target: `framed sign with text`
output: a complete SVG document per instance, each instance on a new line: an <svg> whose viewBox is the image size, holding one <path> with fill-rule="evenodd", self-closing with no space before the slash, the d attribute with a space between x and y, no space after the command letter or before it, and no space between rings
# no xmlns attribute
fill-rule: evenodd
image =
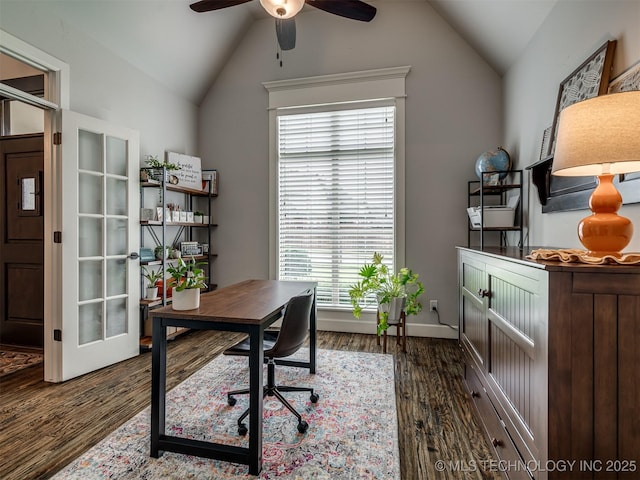
<svg viewBox="0 0 640 480"><path fill-rule="evenodd" d="M170 182L178 185L181 187L197 190L202 190L202 179L201 158L167 151L166 154L166 162L176 164L179 168L178 170L171 172Z"/></svg>

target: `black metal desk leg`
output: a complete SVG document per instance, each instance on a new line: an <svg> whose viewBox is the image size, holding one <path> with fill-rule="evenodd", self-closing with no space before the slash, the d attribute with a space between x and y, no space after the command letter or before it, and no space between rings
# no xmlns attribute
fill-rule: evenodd
<svg viewBox="0 0 640 480"><path fill-rule="evenodd" d="M256 475L260 473L262 466L262 446L263 424L263 343L262 339L263 333L263 329L259 326L252 326L250 332L250 353L249 358L250 380L250 403L249 426L249 474Z"/></svg>
<svg viewBox="0 0 640 480"><path fill-rule="evenodd" d="M313 301L311 314L310 321L309 341L310 347L309 351L310 359L309 358L310 366L309 364L311 374L316 374L316 341L317 319L316 293L316 289L314 287L313 294Z"/></svg>
<svg viewBox="0 0 640 480"><path fill-rule="evenodd" d="M151 449L150 456L156 458L160 457L159 444L160 436L165 434L165 411L166 389L166 358L167 348L166 327L161 318L153 318L152 349L152 370L151 403Z"/></svg>

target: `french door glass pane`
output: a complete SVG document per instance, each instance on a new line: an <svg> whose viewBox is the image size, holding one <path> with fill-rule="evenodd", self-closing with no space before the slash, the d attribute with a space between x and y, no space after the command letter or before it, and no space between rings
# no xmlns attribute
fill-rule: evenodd
<svg viewBox="0 0 640 480"><path fill-rule="evenodd" d="M125 298L120 298L118 299L113 299L106 302L106 314L107 318L106 327L106 336L107 338L126 333L127 329L126 320L127 316L126 307L127 302Z"/></svg>
<svg viewBox="0 0 640 480"><path fill-rule="evenodd" d="M79 305L79 323L78 327L79 339L79 345L83 345L95 341L101 340L103 336L102 319L102 302Z"/></svg>
<svg viewBox="0 0 640 480"><path fill-rule="evenodd" d="M78 163L79 169L103 173L103 135L81 130L79 130L79 137L78 141L79 155Z"/></svg>
<svg viewBox="0 0 640 480"><path fill-rule="evenodd" d="M102 219L93 217L79 217L79 257L89 257L102 256L103 252L102 241L103 236L102 231Z"/></svg>
<svg viewBox="0 0 640 480"><path fill-rule="evenodd" d="M79 188L78 209L80 214L103 214L103 176L84 173L79 173Z"/></svg>
<svg viewBox="0 0 640 480"><path fill-rule="evenodd" d="M107 218L107 250L106 254L109 256L118 255L127 255L127 237L128 233L127 226L127 219L121 219Z"/></svg>
<svg viewBox="0 0 640 480"><path fill-rule="evenodd" d="M79 266L79 301L84 301L102 298L103 294L103 283L102 260L92 260L90 261L80 261Z"/></svg>
<svg viewBox="0 0 640 480"><path fill-rule="evenodd" d="M107 297L126 294L126 259L115 259L111 260L107 260Z"/></svg>
<svg viewBox="0 0 640 480"><path fill-rule="evenodd" d="M107 136L106 139L106 165L107 173L122 176L126 176L127 172L127 165L126 161L127 157L127 148L126 141L115 137Z"/></svg>
<svg viewBox="0 0 640 480"><path fill-rule="evenodd" d="M106 182L107 194L107 215L126 215L127 211L127 181L114 178L107 178Z"/></svg>

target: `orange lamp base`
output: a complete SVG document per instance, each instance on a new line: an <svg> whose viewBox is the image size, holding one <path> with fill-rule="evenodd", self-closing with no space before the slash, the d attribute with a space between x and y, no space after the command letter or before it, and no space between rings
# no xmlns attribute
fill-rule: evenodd
<svg viewBox="0 0 640 480"><path fill-rule="evenodd" d="M622 204L622 197L613 183L613 175L606 174L598 176L598 184L591 196L589 203L590 208L593 214L581 220L578 226L578 234L582 243L592 256L600 256L609 255L620 256L622 251L630 243L633 233L633 225L629 219L621 216L616 213Z"/></svg>

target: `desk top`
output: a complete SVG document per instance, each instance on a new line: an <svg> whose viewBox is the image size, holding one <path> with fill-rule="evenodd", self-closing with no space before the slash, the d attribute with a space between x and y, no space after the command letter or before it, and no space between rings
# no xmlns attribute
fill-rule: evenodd
<svg viewBox="0 0 640 480"><path fill-rule="evenodd" d="M177 311L168 306L153 310L148 313L152 317L190 319L212 321L221 321L246 324L259 324L265 320L272 318L274 314L278 313L289 301L293 297L317 286L315 282L280 281L274 280L248 280L213 291L201 294L199 309L183 311Z"/></svg>

